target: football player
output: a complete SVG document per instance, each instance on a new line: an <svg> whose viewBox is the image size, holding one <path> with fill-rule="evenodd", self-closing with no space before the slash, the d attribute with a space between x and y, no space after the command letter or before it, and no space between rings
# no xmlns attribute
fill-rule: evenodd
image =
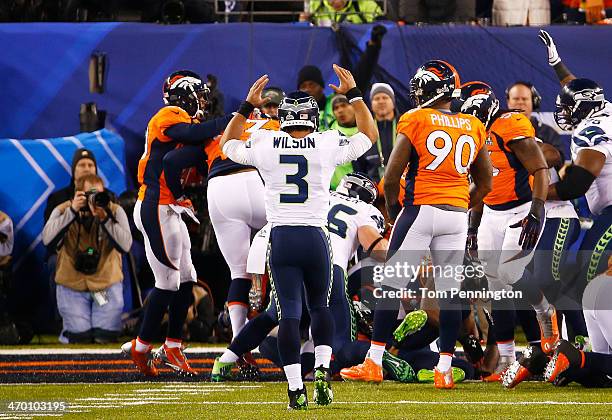
<svg viewBox="0 0 612 420"><path fill-rule="evenodd" d="M579 282L591 283L595 277L608 269L608 263L612 250L612 104L605 99L603 90L595 81L575 77L561 61L552 38L546 31L540 31L540 38L548 49L549 64L553 67L562 85L562 89L556 99L555 120L562 129L572 132L571 148L572 162L561 179L549 187L548 193L551 199L573 199L585 195L590 210L594 217L593 225L586 234L581 245L578 258L580 267ZM593 351L607 353L612 339L612 318L609 310L601 311L604 305L590 305L583 309ZM582 299L589 299L596 287L589 284ZM604 297L604 290L598 290L597 296Z"/></svg>
<svg viewBox="0 0 612 420"><path fill-rule="evenodd" d="M336 166L361 156L378 140L378 131L351 73L335 64L334 69L340 80L340 86L331 86L336 92L347 96L355 108L360 132L348 138L335 131L317 133L319 110L315 99L302 92L294 92L284 99L279 108L280 131L257 130L247 142L237 140L241 134L246 120L242 115L234 115L220 141L223 153L235 162L256 167L264 180L267 221L271 223L268 262L271 285L276 297L279 320L279 351L288 382L289 408L307 409L307 394L302 382L299 360L300 347L299 322L301 316L302 292L305 287L315 349L315 404L326 405L332 402L329 371L333 326L328 304L331 290L332 269L328 234L325 229L329 202L329 182ZM255 84L249 95L259 97L269 78L264 75ZM242 103L241 109L252 112L254 103Z"/></svg>
<svg viewBox="0 0 612 420"><path fill-rule="evenodd" d="M449 292L459 287L456 267L462 266L467 225L467 209L479 203L490 190L492 168L485 143L486 135L484 125L475 116L451 113L450 106L453 93L459 86L459 77L453 66L441 60L432 60L420 66L410 83L412 96L418 107L404 114L398 124L398 136L386 169L384 186L387 211L391 220L396 219L390 240L388 265L394 266L402 264L418 268L429 250L434 265L453 267L435 279L436 290L448 293L447 298L440 298L440 356L435 371L435 388L454 388L451 363L461 319L460 303L451 297ZM369 353L362 364L341 371L342 378L350 380L378 382L383 380L382 357L395 325L399 310L399 300L387 298L378 300L374 320L374 328ZM389 295L407 286L414 294L419 288L416 278L396 273L383 280L383 291ZM403 206L397 201L400 178L409 164ZM467 175L469 171L476 187L470 190Z"/></svg>
<svg viewBox="0 0 612 420"><path fill-rule="evenodd" d="M499 102L488 85L479 81L462 87L460 110L478 117L487 127L488 137L487 141L493 166L493 190L483 199L484 207L471 209L467 248L472 252L477 252L485 267L490 289L495 291L510 290L523 276L526 266L531 260L545 223L545 211L544 206L549 180L548 164L536 141L533 127L523 113L499 110ZM504 370L516 360L514 345L515 314L513 300L493 300L492 307L500 359L494 373L484 380L499 381ZM520 285L529 302L534 308L540 325L542 350L549 354L559 337L555 309L532 281ZM530 184L529 176L533 176L533 190Z"/></svg>
<svg viewBox="0 0 612 420"><path fill-rule="evenodd" d="M163 83L163 98L165 105L149 122L146 133L145 150L139 162L138 177L140 188L134 211L134 222L144 236L146 256L155 278L155 287L149 294L142 324L137 338L123 345L122 349L129 354L139 370L147 376L155 376L159 373L150 358L151 343L167 309L169 314L168 328L166 341L157 353L159 358L178 372L192 375L196 372L190 367L181 349L182 329L191 300L193 283L197 279L190 255L190 242L186 226L180 216L185 209L167 186L163 169L163 160L168 153L181 145L199 144L219 134L229 121L231 116L200 123L207 102L208 87L196 73L185 69L171 74Z"/></svg>
<svg viewBox="0 0 612 420"><path fill-rule="evenodd" d="M356 173L345 175L336 191L330 194L330 207L327 218L327 227L330 235L333 258L333 281L329 305L335 325L332 346L334 354L340 351L345 344L355 339L355 332L350 303L346 290L346 271L351 257L360 244L368 255L383 259L389 242L380 235L385 224L381 214L373 205L378 193L375 184L366 176ZM266 311L250 321L230 345L223 355L215 360L211 380L216 382L228 379L230 371L240 355L255 348L279 322L276 307L273 303Z"/></svg>

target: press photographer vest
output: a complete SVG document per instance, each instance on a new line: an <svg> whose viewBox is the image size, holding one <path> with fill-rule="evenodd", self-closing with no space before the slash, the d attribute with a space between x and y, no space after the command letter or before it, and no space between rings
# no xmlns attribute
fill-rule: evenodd
<svg viewBox="0 0 612 420"><path fill-rule="evenodd" d="M59 245L55 281L59 284L77 291L97 291L106 289L115 283L122 281L123 277L122 268L122 255L111 243L109 236L103 229L98 220L94 219L89 231L84 225L80 225L78 220L71 223ZM78 251L84 251L89 247L96 249L101 255L96 273L89 275L80 272L75 269L75 256ZM69 211L72 202L68 201L58 206L59 212ZM111 202L110 207L111 211L115 216L118 205Z"/></svg>

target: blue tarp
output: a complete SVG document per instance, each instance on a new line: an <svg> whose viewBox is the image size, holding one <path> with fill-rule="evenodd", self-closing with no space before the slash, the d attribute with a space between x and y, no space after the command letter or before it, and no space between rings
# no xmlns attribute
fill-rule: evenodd
<svg viewBox="0 0 612 420"><path fill-rule="evenodd" d="M263 73L270 74L271 83L289 91L295 89L297 72L305 64L319 64L327 82L335 82L331 64L340 60L336 34L331 29L289 24L246 23L166 26L151 24L118 23L70 24L34 23L32 24L0 24L0 44L4 46L0 59L0 78L3 82L3 92L0 96L0 137L24 138L60 136L78 132L78 113L81 102L96 101L100 109L108 110L108 123L117 129L126 140L128 171L133 178L137 160L143 149L143 136L148 120L161 105L161 83L166 74L180 68L190 68L202 74L213 73L219 77L220 87L226 96L226 111L234 110L246 93L250 83ZM537 28L505 28L470 26L399 26L387 22L388 31L378 65L396 80L396 90L403 91L417 66L427 59L436 58L444 59L454 64L464 80L482 80L491 83L499 96L504 97L504 87L516 80L531 80L543 95L543 111L552 111L559 85L553 72L547 64L545 48L537 38ZM555 26L547 28L556 40L562 58L575 74L597 80L612 95L612 27ZM88 93L88 59L93 50L106 52L109 60L107 91L101 95ZM342 32L363 48L368 39L372 25L344 26Z"/></svg>

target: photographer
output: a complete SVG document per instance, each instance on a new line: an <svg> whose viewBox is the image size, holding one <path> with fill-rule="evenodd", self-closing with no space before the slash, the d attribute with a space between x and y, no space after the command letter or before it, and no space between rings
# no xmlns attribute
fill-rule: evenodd
<svg viewBox="0 0 612 420"><path fill-rule="evenodd" d="M73 199L58 205L53 211L43 230L43 244L57 243L58 256L56 274L58 310L63 319L63 330L60 338L60 342L90 342L92 338L96 342L106 342L117 338L120 331L123 305L122 268L122 254L129 251L132 241L128 220L124 210L119 206L111 201L111 196L104 188L103 182L97 175L89 174L75 181L75 194Z"/></svg>

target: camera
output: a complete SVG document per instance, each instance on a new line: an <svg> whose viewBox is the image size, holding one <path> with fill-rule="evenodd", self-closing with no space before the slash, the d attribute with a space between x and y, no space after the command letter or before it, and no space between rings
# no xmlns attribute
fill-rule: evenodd
<svg viewBox="0 0 612 420"><path fill-rule="evenodd" d="M89 275L96 273L99 263L100 257L100 253L92 247L88 247L85 251L77 251L74 266L76 270L84 274Z"/></svg>
<svg viewBox="0 0 612 420"><path fill-rule="evenodd" d="M85 192L85 196L88 202L94 207L107 208L111 200L110 194L106 191L99 191L99 193L96 189L92 189L89 191ZM88 211L88 206L84 206L83 210Z"/></svg>

